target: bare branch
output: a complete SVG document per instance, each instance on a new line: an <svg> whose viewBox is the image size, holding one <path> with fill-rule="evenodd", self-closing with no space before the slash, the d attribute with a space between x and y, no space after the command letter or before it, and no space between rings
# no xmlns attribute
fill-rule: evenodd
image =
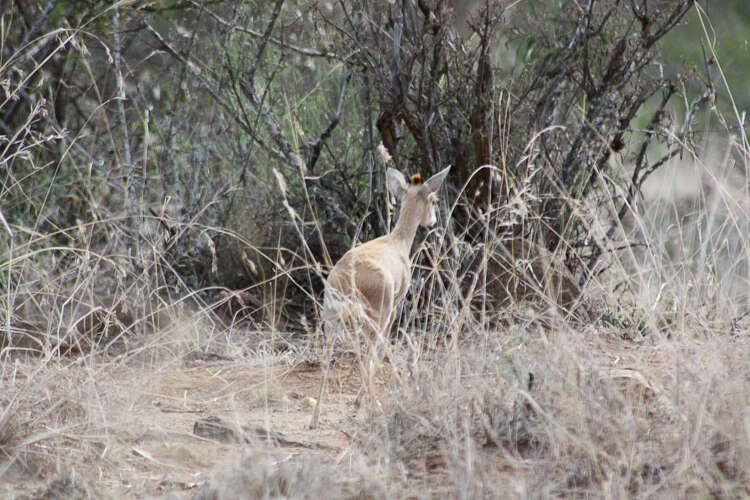
<svg viewBox="0 0 750 500"><path fill-rule="evenodd" d="M141 186L141 176L137 172L131 157L129 134L125 109L125 103L126 97L121 65L120 20L120 10L117 6L113 11L112 23L113 37L113 49L115 72L117 87L117 106L121 128L125 168L127 173L127 188L133 227L136 240L136 253L140 247L140 213L138 199Z"/></svg>
<svg viewBox="0 0 750 500"><path fill-rule="evenodd" d="M305 163L300 156L296 153L294 149L282 132L281 127L271 113L269 108L261 103L254 91L247 85L247 82L240 82L241 87L246 95L257 109L260 116L264 123L269 134L278 147L284 161L296 167L305 169Z"/></svg>
<svg viewBox="0 0 750 500"><path fill-rule="evenodd" d="M216 22L229 29L248 34L257 38L265 38L265 34L259 32L247 27L239 26L224 19L214 12L194 0L189 0L189 3L195 7L209 14ZM312 57L319 57L331 59L342 59L339 55L332 52L322 51L297 46L283 41L273 37L268 37L267 40L283 48L288 49L305 56Z"/></svg>
<svg viewBox="0 0 750 500"><path fill-rule="evenodd" d="M339 122L342 112L347 90L347 86L350 80L352 74L350 70L345 76L340 94L337 108L335 114L331 119L329 123L321 133L317 140L311 146L311 151L310 158L308 162L308 167L311 173L319 157L321 149L323 145Z"/></svg>
<svg viewBox="0 0 750 500"><path fill-rule="evenodd" d="M197 65L189 59L181 54L169 44L164 39L150 24L145 23L146 29L161 43L161 48L174 57L187 67L198 80L211 97L235 120L248 135L275 158L281 161L290 163L296 166L283 152L277 149L258 135L253 127L237 113L232 105L224 100L216 89L203 76L198 69Z"/></svg>
<svg viewBox="0 0 750 500"><path fill-rule="evenodd" d="M674 8L668 19L660 26L657 32L649 37L645 45L647 47L651 47L659 40L676 26L693 6L696 0L681 0Z"/></svg>
<svg viewBox="0 0 750 500"><path fill-rule="evenodd" d="M258 66L263 56L266 46L271 34L276 21L280 13L282 4L283 4L284 0L277 0L272 11L271 17L263 34L254 59L246 76L251 86L254 85L254 76Z"/></svg>

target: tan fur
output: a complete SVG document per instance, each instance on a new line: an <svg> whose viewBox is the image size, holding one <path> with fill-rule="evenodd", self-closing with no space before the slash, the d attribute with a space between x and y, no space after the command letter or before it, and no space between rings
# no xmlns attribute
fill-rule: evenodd
<svg viewBox="0 0 750 500"><path fill-rule="evenodd" d="M410 251L418 225L431 226L436 222L435 210L436 192L449 171L448 167L421 185L408 184L402 174L391 168L387 174L387 187L401 202L401 214L394 230L389 234L367 242L350 250L336 263L327 280L324 304L323 319L348 324L349 320L360 321L369 334L387 336L395 317L395 307L406 293L411 276Z"/></svg>

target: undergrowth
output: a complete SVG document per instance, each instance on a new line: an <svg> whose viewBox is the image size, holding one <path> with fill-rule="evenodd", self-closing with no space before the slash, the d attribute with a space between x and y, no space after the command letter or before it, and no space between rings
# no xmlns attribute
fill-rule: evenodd
<svg viewBox="0 0 750 500"><path fill-rule="evenodd" d="M673 155L631 196L604 174L590 177L598 195L580 198L560 193L586 237L545 246L508 231L539 201L529 185L546 131L521 146L529 162L514 191L481 211L465 203L475 186L469 178L443 193L439 228L420 236L411 288L377 363L365 363L362 345L334 345L329 352L318 348L329 340L317 325L318 286L327 271L325 241L340 249L350 238L342 226L386 226L390 219L359 199L362 193L376 194L377 178L338 195L353 198L358 211L319 218L315 209L323 192L306 178L291 187L268 166L265 179L249 179L238 194L233 185L199 191L207 170L164 192L193 191L189 209L179 218L169 196L133 215L121 174L108 173L84 136L71 138L45 106L28 106L13 135L3 131L0 164L4 169L0 209L0 495L42 498L176 495L195 498L230 498L239 492L259 498L507 497L750 497L750 262L748 173L750 152L739 112L732 118L708 112L722 127L697 142L676 126L659 129L668 145L678 144L682 155ZM220 404L237 423L260 407L264 427L287 424L310 440L329 439L330 446L284 449L256 439L216 447L235 451L228 464L190 452L192 430L138 420L149 409L158 408L160 416L206 414ZM35 38L1 63L0 74L8 76L12 61L22 61L27 75L42 71L27 55L42 51L52 59L69 48L83 58L87 50L67 39L68 29ZM209 210L245 205L233 230L201 218ZM345 96L345 87L320 101L286 104L285 112L319 116L324 103ZM602 153L622 171L632 173L636 145ZM306 429L324 369L331 377L322 393L320 432ZM190 464L189 472L163 462L144 449L151 440L167 443L165 454ZM572 257L583 243L599 252L589 268ZM22 93L8 82L0 109L7 114ZM236 289L214 277L234 271L253 286ZM131 147L108 121L103 127L118 151ZM221 146L246 159L252 150L239 138ZM466 227L453 223L458 212L482 230L470 238ZM291 118L283 125L302 143L301 125ZM59 165L34 151L62 150ZM482 176L503 176L504 165L484 167ZM197 380L220 383L220 390L189 386ZM705 37L706 52L721 71L710 37ZM186 146L180 153L206 163L208 158ZM690 117L695 110L688 98L676 116ZM350 156L360 143L339 138ZM76 82L94 86L95 75L84 73ZM262 184L264 197L252 200L253 189ZM302 381L292 391L284 385L296 376ZM237 46L229 43L227 56L236 57ZM148 167L152 151L140 150ZM532 232L546 223L531 219ZM648 151L660 159L671 151ZM360 389L365 403L353 404Z"/></svg>

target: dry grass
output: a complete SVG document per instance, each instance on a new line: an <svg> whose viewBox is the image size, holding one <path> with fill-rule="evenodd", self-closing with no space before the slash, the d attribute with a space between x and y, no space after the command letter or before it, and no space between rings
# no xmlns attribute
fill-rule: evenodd
<svg viewBox="0 0 750 500"><path fill-rule="evenodd" d="M426 313L406 307L398 340L385 347L389 362L377 368L371 403L356 409L352 401L367 374L347 348L335 348L318 431L307 429L321 378L320 365L306 338L222 323L193 297L174 297L171 305L135 286L127 292L141 301L128 323L114 315L99 328L117 333L88 337L75 328L86 314L83 297L95 296L107 274L101 270L58 277L58 284L16 286L3 300L41 304L51 313L37 327L33 351L9 346L2 352L2 411L0 421L2 495L44 498L97 498L171 495L184 498L283 497L498 497L747 497L750 493L750 343L748 336L746 222L741 216L746 194L728 188L731 171L725 164L696 162L673 165L677 180L687 167L714 181L699 184L690 203L655 196L632 224L649 243L647 251L611 254L607 270L591 288L591 319L567 319L556 308L518 302L499 323L465 311L457 297L447 292ZM284 433L297 446L270 443L251 435L243 443L217 443L193 435L195 420L214 414L239 426L256 425ZM30 258L14 261L14 270L38 283L53 272ZM59 345L79 345L83 348L65 351Z"/></svg>
<svg viewBox="0 0 750 500"><path fill-rule="evenodd" d="M481 274L466 288L460 260L462 249L448 231L430 235L423 251L433 256L413 287L415 299L404 305L398 334L383 350L389 362L369 365L360 346L335 346L330 355L319 353L316 335L284 332L230 313L228 322L214 314L232 295L191 291L168 264L169 238L147 230L134 256L125 217L101 209L89 223L65 228L33 228L1 224L0 249L0 496L10 498L424 498L429 497L750 498L750 241L747 149L742 142L719 141L686 159L675 159L619 228L618 237L636 239L643 245L621 250L622 239L613 239L583 297L589 311L578 318L564 313L542 282L531 301L510 300L498 310L489 305ZM194 434L196 420L217 415L240 430L237 439L225 443ZM330 369L317 430L308 429L324 368ZM594 212L594 235L604 234L609 220ZM278 258L270 283L290 276ZM279 291L262 306L275 319ZM353 401L364 384L368 402L358 408ZM265 439L258 428L284 433ZM222 229L185 227L198 233Z"/></svg>

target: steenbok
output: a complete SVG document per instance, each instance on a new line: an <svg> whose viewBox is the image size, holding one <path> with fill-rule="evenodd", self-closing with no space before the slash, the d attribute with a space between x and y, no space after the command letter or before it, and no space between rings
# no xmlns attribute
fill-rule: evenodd
<svg viewBox="0 0 750 500"><path fill-rule="evenodd" d="M437 223L436 212L437 192L450 170L449 166L423 183L418 175L413 176L410 183L397 169L389 168L386 173L386 186L401 204L400 216L392 232L351 249L336 263L326 282L323 311L323 320L327 323L350 324L355 321L374 338L383 339L387 337L395 317L396 307L407 291L411 276L410 250L419 225L429 227Z"/></svg>

